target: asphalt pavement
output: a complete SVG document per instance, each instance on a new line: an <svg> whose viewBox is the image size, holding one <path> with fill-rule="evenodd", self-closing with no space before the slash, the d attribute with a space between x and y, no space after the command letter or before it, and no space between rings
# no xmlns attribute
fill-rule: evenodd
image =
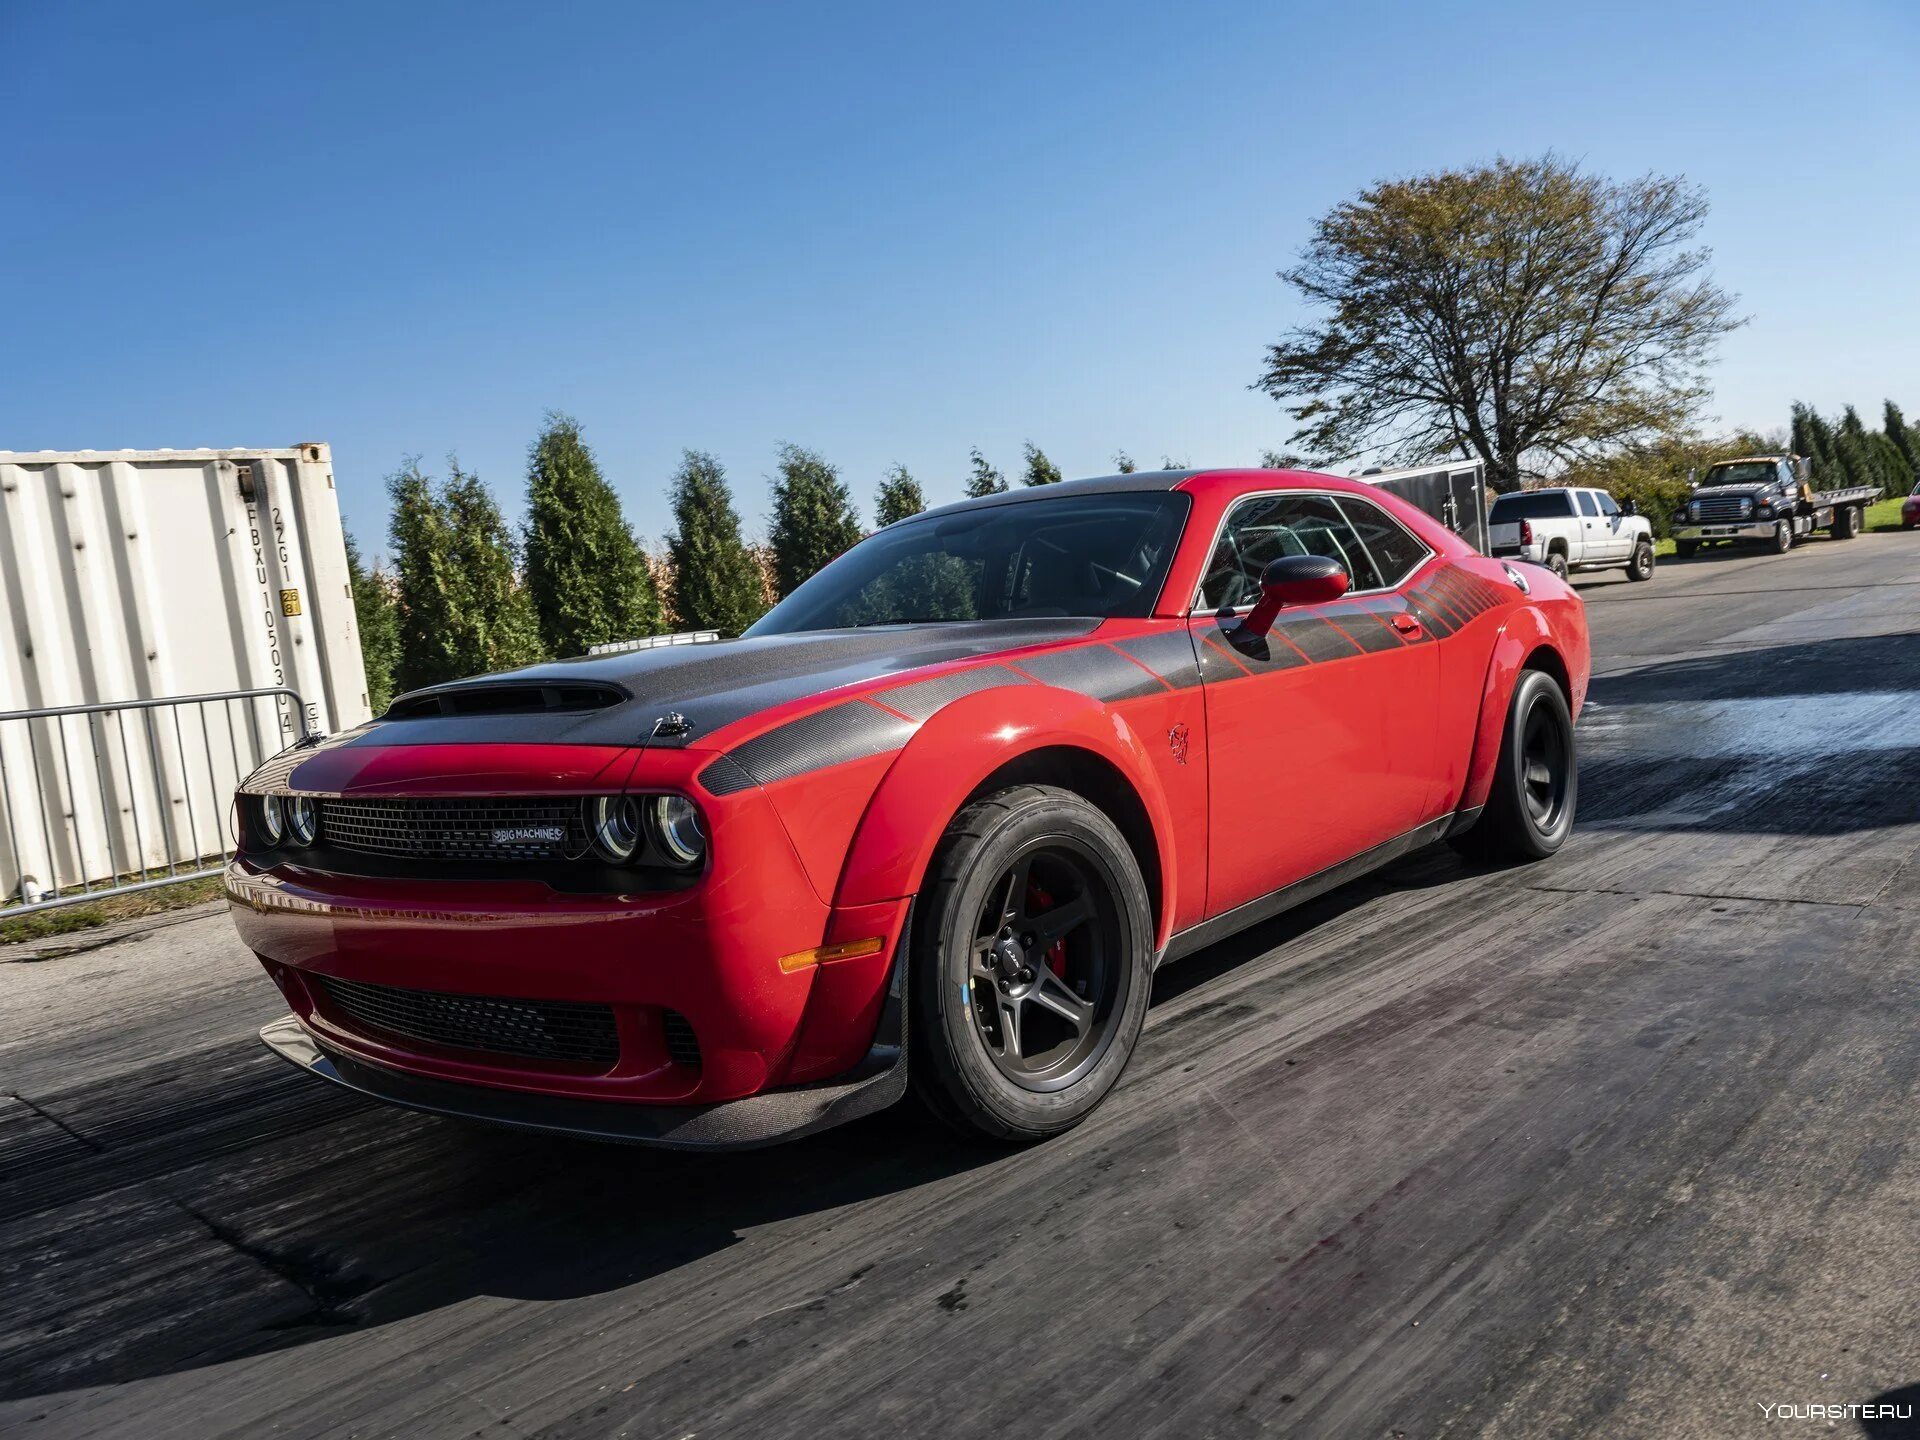
<svg viewBox="0 0 1920 1440"><path fill-rule="evenodd" d="M1161 972L1140 1053L1105 1108L1069 1137L1016 1153L960 1146L901 1111L768 1152L687 1157L530 1137L375 1107L317 1084L265 1053L253 1033L281 1007L221 913L198 913L151 931L0 953L0 1433L25 1437L480 1436L1581 1436L1913 1433L1895 1423L1772 1419L1766 1406L1920 1405L1920 1026L1920 536L1872 535L1771 556L1711 553L1639 583L1585 576L1597 675L1582 728L1581 822L1566 850L1537 867L1472 870L1441 846Z"/></svg>

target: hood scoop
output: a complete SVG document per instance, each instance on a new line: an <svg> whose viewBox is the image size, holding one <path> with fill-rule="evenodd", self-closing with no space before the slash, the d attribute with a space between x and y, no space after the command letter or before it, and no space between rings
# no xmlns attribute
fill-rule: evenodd
<svg viewBox="0 0 1920 1440"><path fill-rule="evenodd" d="M402 696L393 702L383 719L389 721L468 716L590 713L624 703L630 696L613 685L584 683L516 683L464 685L439 690L421 691Z"/></svg>

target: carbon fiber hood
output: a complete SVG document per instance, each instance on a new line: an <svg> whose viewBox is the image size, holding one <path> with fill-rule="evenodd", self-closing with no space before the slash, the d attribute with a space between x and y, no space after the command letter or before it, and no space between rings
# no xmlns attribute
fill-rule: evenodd
<svg viewBox="0 0 1920 1440"><path fill-rule="evenodd" d="M695 745L724 726L774 706L861 682L882 680L933 665L992 656L1013 649L1080 638L1092 633L1101 622L1083 617L1028 620L963 622L791 634L674 646L558 661L412 691L400 699L460 694L484 687L588 682L615 687L629 698L588 712L526 712L377 719L359 729L346 744L534 743ZM655 722L671 710L690 724L684 735L654 738Z"/></svg>

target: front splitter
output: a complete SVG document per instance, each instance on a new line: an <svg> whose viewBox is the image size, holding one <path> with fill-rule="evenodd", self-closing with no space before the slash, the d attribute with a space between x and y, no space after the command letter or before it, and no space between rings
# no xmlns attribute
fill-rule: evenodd
<svg viewBox="0 0 1920 1440"><path fill-rule="evenodd" d="M908 1079L904 1046L876 1045L861 1065L844 1077L706 1106L663 1106L585 1100L465 1084L412 1075L361 1061L323 1044L290 1013L260 1029L260 1039L276 1054L314 1075L349 1090L416 1111L577 1138L685 1150L749 1149L798 1138L881 1110L903 1097Z"/></svg>

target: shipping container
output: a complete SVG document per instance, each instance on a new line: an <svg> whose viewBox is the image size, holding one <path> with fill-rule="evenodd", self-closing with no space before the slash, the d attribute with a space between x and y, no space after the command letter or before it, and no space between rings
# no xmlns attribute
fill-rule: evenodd
<svg viewBox="0 0 1920 1440"><path fill-rule="evenodd" d="M0 714L278 689L290 695L0 722L0 896L17 896L28 877L44 890L207 860L227 847L232 786L253 764L311 732L352 727L370 716L329 446L312 442L287 449L0 452Z"/></svg>

